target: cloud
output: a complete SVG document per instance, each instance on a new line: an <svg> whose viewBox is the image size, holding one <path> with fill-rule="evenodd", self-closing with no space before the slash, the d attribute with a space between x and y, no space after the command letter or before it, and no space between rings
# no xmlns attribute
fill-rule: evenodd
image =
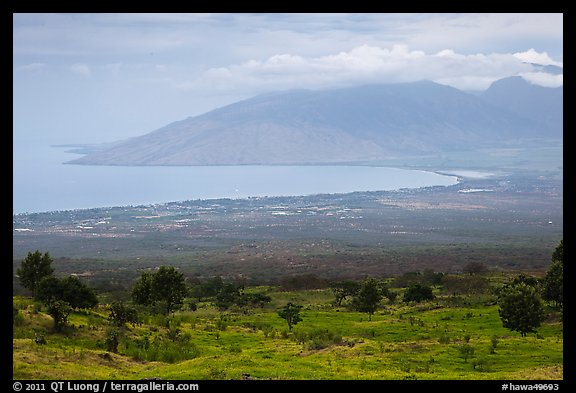
<svg viewBox="0 0 576 393"><path fill-rule="evenodd" d="M74 73L85 76L89 76L91 75L91 71L88 65L87 65L83 63L75 63L70 66L68 69Z"/></svg>
<svg viewBox="0 0 576 393"><path fill-rule="evenodd" d="M240 64L209 69L194 81L182 83L180 87L184 89L193 89L198 88L224 90L240 89L259 90L301 88L318 88L344 86L368 83L385 83L408 82L426 79L468 90L484 90L494 81L508 76L524 74L528 75L535 70L533 66L525 62L523 57L516 54L482 53L467 55L458 53L451 49L445 49L429 54L419 50L411 50L405 45L393 45L389 48L372 45L360 45L348 51L317 57L306 57L287 53L274 55L262 60L250 60ZM552 61L546 53L540 53L532 50L525 52L531 56ZM541 75L530 80L538 84L546 78Z"/></svg>
<svg viewBox="0 0 576 393"><path fill-rule="evenodd" d="M553 65L563 67L563 63L555 61L549 56L547 52L538 53L535 49L532 48L527 51L514 53L514 56L521 60L525 62L542 65Z"/></svg>
<svg viewBox="0 0 576 393"><path fill-rule="evenodd" d="M554 87L552 88L563 86L563 74L558 75L542 72L526 72L519 75L531 83L534 84L546 87Z"/></svg>

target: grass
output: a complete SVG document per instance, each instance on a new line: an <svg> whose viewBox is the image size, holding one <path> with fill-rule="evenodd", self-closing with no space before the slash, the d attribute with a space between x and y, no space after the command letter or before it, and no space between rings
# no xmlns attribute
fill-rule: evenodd
<svg viewBox="0 0 576 393"><path fill-rule="evenodd" d="M119 346L119 355L105 352L104 338L108 324L105 309L71 314L70 321L75 327L58 334L51 332L51 318L39 311L30 299L15 296L14 301L24 318L14 329L13 350L13 379L138 379L152 377L167 379L241 379L242 374L247 373L254 379L332 379L374 379L378 380L407 379L440 379L445 380L468 379L563 379L563 327L561 322L551 319L539 328L538 333L523 337L502 327L497 307L471 297L455 306L448 296L440 295L436 300L419 304L384 304L369 322L366 314L332 306L333 298L329 290L283 292L269 289L272 303L263 308L220 312L209 303L200 303L197 311L181 311L171 317L171 327L180 329L177 336L170 336L164 320L154 317L144 317L144 325L130 329ZM285 322L276 313L276 309L290 300L303 305L302 320L290 333ZM154 355L140 353L135 349L145 336L150 343L156 343ZM461 356L459 347L465 343L475 350L465 361ZM34 342L35 333L45 334L47 345L39 345ZM497 337L497 345L493 347L492 337Z"/></svg>

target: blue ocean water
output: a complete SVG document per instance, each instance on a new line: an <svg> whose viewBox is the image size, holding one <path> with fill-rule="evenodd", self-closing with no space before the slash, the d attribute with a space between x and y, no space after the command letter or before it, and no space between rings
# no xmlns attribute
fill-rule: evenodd
<svg viewBox="0 0 576 393"><path fill-rule="evenodd" d="M148 204L198 199L237 198L272 196L288 196L341 193L360 191L378 191L431 186L444 186L456 184L458 178L429 172L382 167L356 166L259 166L141 167L101 166L86 166L62 164L78 156L72 153L67 153L65 148L56 148L48 146L29 146L16 148L13 153L13 214L102 207Z"/></svg>

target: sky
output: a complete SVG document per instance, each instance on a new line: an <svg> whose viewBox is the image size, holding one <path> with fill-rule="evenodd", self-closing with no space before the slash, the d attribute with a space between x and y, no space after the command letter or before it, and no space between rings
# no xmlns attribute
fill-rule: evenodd
<svg viewBox="0 0 576 393"><path fill-rule="evenodd" d="M563 14L377 14L225 14L13 14L13 147L26 144L75 144L111 142L145 134L168 124L266 92L299 88L314 89L336 88L363 84L408 82L426 79L465 90L486 90L494 80L518 75L533 83L550 87L563 86L563 73L547 73L540 65L550 65L563 68Z"/></svg>

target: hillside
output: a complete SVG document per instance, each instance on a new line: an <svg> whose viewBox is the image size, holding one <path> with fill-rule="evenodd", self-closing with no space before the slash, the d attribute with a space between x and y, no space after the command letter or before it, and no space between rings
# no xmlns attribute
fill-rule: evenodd
<svg viewBox="0 0 576 393"><path fill-rule="evenodd" d="M196 311L182 310L168 317L140 311L142 324L125 330L117 353L107 352L104 338L109 327L107 306L103 305L98 309L73 313L70 317L71 328L60 334L52 332L52 318L43 312L34 312L38 307L29 298L14 298L19 314L14 331L14 379L137 379L148 378L202 380L236 380L245 378L259 380L291 380L362 379L385 380L420 379L426 380L545 379L562 379L562 323L558 321L558 311L548 310L549 318L534 334L524 337L503 327L494 300L488 288L451 296L446 289L435 288L436 299L419 303L401 301L405 288L392 288L399 295L394 302L385 300L369 322L366 313L349 310L349 299L340 306L334 306L334 295L330 289L286 291L278 287L246 288L247 292L264 291L272 301L261 308L235 307L223 312L210 301L198 303ZM286 322L275 312L287 302L306 305L302 311L302 321L289 331ZM485 277L449 276L454 281L480 281L493 287L509 280L509 276L495 274ZM462 359L459 348L466 344L475 350L470 359ZM47 343L39 346L33 341L40 333ZM54 367L53 359L58 359L59 367Z"/></svg>
<svg viewBox="0 0 576 393"><path fill-rule="evenodd" d="M549 127L550 123L534 120L551 108L562 108L562 95L549 92L557 89L533 89L512 89L506 97L494 87L480 97L446 86L426 81L411 83L366 86L318 91L300 90L265 94L220 108L201 115L172 123L148 134L102 147L68 163L94 165L227 165L250 164L317 164L358 162L363 163L400 157L417 156L485 147L502 147L532 138L560 139L562 135L561 127ZM545 99L537 98L523 100L529 108L515 108L505 104L513 100L510 95L547 95ZM558 110L549 114L555 122ZM536 103L545 102L540 111Z"/></svg>

